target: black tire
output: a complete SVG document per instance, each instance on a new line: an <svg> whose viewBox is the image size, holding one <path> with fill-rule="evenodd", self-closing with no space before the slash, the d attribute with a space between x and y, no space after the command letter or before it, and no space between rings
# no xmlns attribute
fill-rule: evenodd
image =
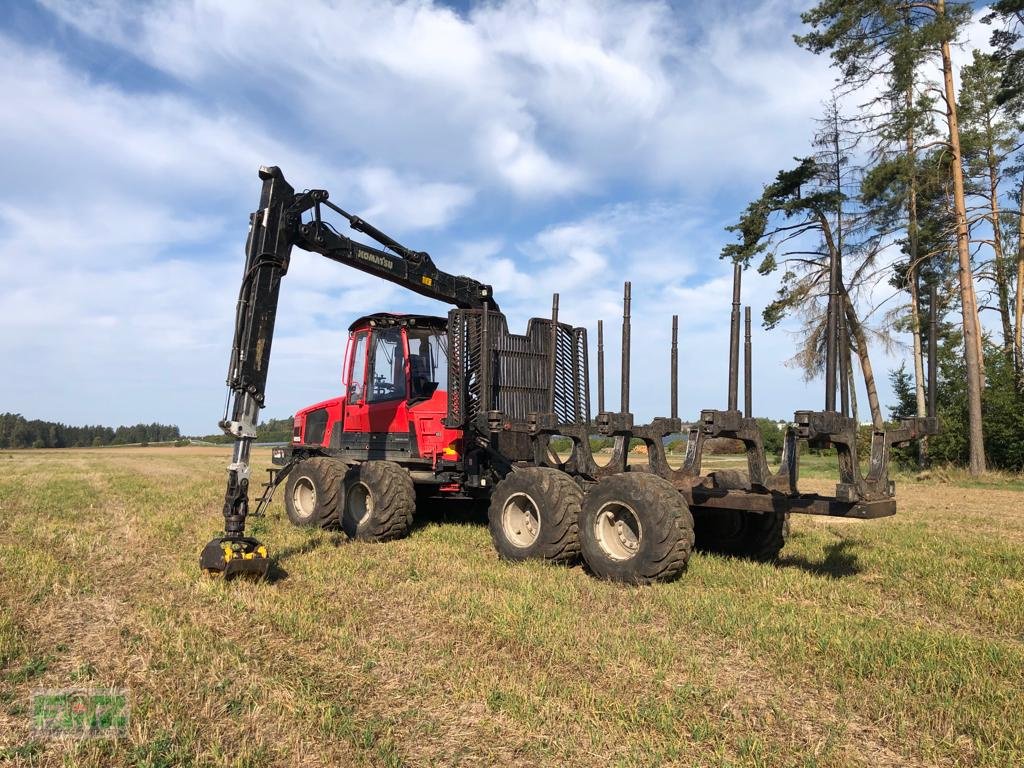
<svg viewBox="0 0 1024 768"><path fill-rule="evenodd" d="M570 476L556 469L539 467L529 467L512 472L497 484L491 497L488 513L489 528L494 546L502 559L513 561L536 559L563 564L572 564L578 560L580 552L578 525L582 491Z"/></svg>
<svg viewBox="0 0 1024 768"><path fill-rule="evenodd" d="M338 527L342 493L342 481L348 466L343 462L327 457L311 457L301 461L291 470L286 481L284 503L287 516L294 525L302 527L318 526L322 528L334 528Z"/></svg>
<svg viewBox="0 0 1024 768"><path fill-rule="evenodd" d="M789 514L782 512L769 512L763 513L735 510L698 510L694 516L695 522L696 544L698 550L769 563L777 559L787 540L790 528ZM715 487L730 490L747 490L750 486L747 473L736 470L716 471L712 476Z"/></svg>
<svg viewBox="0 0 1024 768"><path fill-rule="evenodd" d="M344 500L341 518L342 528L350 538L365 541L385 541L404 537L409 533L416 505L416 495L412 479L408 471L394 462L377 460L358 463L349 469L344 482Z"/></svg>
<svg viewBox="0 0 1024 768"><path fill-rule="evenodd" d="M667 480L651 474L630 472L613 475L601 480L584 496L580 520L580 538L583 557L591 571L598 577L624 583L641 584L673 580L685 570L694 542L693 520L685 499Z"/></svg>

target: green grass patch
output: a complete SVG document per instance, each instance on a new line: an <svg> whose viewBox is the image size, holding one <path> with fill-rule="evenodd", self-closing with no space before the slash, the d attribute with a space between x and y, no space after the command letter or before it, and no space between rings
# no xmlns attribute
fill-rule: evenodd
<svg viewBox="0 0 1024 768"><path fill-rule="evenodd" d="M212 581L198 574L198 550L220 529L226 449L27 452L8 458L0 498L0 758L16 764L250 766L299 764L310 755L324 765L777 766L1024 765L1024 512L1012 501L1024 483L1000 476L970 484L956 474L900 478L904 490L897 517L872 522L795 518L792 538L775 566L697 554L679 582L635 590L598 582L580 569L497 561L482 520L433 514L403 540L381 545L347 542L342 534L291 527L278 502L249 528L267 542L284 577L272 584ZM132 700L130 727L118 739L36 740L24 707L35 687L126 687ZM833 456L810 456L802 477L822 487L835 471ZM711 457L710 463L731 466L732 457Z"/></svg>

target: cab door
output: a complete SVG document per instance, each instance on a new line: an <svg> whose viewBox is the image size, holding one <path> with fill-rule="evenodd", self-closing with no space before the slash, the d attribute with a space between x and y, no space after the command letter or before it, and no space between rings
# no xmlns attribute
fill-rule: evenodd
<svg viewBox="0 0 1024 768"><path fill-rule="evenodd" d="M343 428L345 432L368 432L368 426L366 396L367 392L368 342L370 334L368 330L359 330L353 336L348 368L346 372L346 406L344 410L345 415Z"/></svg>
<svg viewBox="0 0 1024 768"><path fill-rule="evenodd" d="M395 326L375 328L356 332L349 375L345 427L347 448L355 449L365 447L374 452L406 448L409 433L408 412L408 351L403 327ZM362 433L363 437L352 437L353 433Z"/></svg>
<svg viewBox="0 0 1024 768"><path fill-rule="evenodd" d="M409 434L407 411L408 387L408 355L404 328L397 326L375 328L370 338L366 400L368 431L377 436L377 442L384 440L383 436L398 433Z"/></svg>

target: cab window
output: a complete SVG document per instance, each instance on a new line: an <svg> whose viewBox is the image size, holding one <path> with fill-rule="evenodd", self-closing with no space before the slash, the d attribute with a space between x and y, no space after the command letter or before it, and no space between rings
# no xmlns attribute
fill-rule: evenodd
<svg viewBox="0 0 1024 768"><path fill-rule="evenodd" d="M418 328L408 330L408 339L410 362L410 399L431 398L436 389L447 389L447 337L445 333L434 329Z"/></svg>
<svg viewBox="0 0 1024 768"><path fill-rule="evenodd" d="M379 402L406 398L406 389L405 357L401 329L397 327L375 330L372 341L373 351L371 360L372 384L367 398L367 402Z"/></svg>
<svg viewBox="0 0 1024 768"><path fill-rule="evenodd" d="M354 337L352 363L349 371L348 404L356 404L362 400L365 391L366 365L367 331L361 331Z"/></svg>

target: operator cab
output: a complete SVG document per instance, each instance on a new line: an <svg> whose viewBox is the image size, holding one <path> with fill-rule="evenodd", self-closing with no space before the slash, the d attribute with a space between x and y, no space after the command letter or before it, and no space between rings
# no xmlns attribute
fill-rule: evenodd
<svg viewBox="0 0 1024 768"><path fill-rule="evenodd" d="M432 399L436 393L445 391L447 380L447 319L441 317L379 313L360 318L351 325L349 351L345 373L346 397L350 405L361 403L372 404L405 400L409 405Z"/></svg>
<svg viewBox="0 0 1024 768"><path fill-rule="evenodd" d="M362 317L351 325L343 367L341 396L303 409L295 415L292 446L296 448L326 450L346 458L358 456L393 460L426 462L433 467L442 455L450 458L452 442L461 434L446 427L448 360L447 318L434 316L378 313Z"/></svg>

